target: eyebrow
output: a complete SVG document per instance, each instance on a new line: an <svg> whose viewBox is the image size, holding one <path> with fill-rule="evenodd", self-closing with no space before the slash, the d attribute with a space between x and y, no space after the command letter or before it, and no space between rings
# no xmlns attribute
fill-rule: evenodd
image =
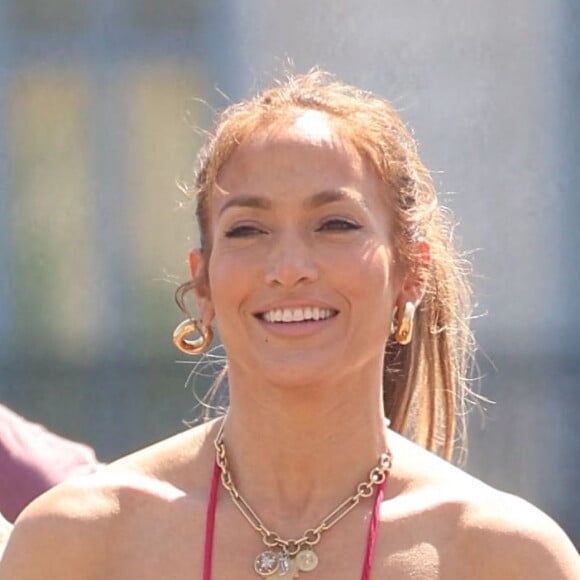
<svg viewBox="0 0 580 580"><path fill-rule="evenodd" d="M228 209L232 207L240 207L260 209L269 209L272 207L272 203L268 199L259 196L245 195L239 195L228 199L220 209L219 216L220 216Z"/></svg>
<svg viewBox="0 0 580 580"><path fill-rule="evenodd" d="M306 201L306 205L311 208L317 208L326 204L346 200L354 200L366 206L366 202L361 194L355 190L344 188L340 188L335 190L329 190L320 192L314 195Z"/></svg>
<svg viewBox="0 0 580 580"><path fill-rule="evenodd" d="M366 202L361 194L354 190L344 188L340 188L335 190L327 190L316 193L305 201L305 205L311 209L315 209L330 203L351 199L350 200L354 199L359 203L367 207ZM260 196L248 195L238 195L231 198L220 208L219 217L228 209L234 207L250 208L267 210L272 208L272 202L268 199Z"/></svg>

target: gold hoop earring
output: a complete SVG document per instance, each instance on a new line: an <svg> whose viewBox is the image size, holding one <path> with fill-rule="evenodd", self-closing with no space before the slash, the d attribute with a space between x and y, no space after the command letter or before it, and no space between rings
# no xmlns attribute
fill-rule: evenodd
<svg viewBox="0 0 580 580"><path fill-rule="evenodd" d="M397 321L394 335L395 341L401 345L406 345L410 343L412 338L415 307L412 302L406 302L402 316L397 316Z"/></svg>
<svg viewBox="0 0 580 580"><path fill-rule="evenodd" d="M180 351L188 355L195 355L203 353L210 345L213 339L213 330L211 326L205 325L199 321L192 319L186 319L177 326L173 333L173 343ZM190 340L185 337L193 333L201 335L194 340Z"/></svg>

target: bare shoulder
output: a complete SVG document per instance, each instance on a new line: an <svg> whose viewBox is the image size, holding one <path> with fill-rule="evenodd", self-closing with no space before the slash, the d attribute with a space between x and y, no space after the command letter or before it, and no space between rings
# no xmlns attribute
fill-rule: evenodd
<svg viewBox="0 0 580 580"><path fill-rule="evenodd" d="M467 502L464 508L459 528L464 532L462 544L464 548L477 562L481 562L481 570L487 571L482 577L493 577L499 579L524 577L528 579L574 580L580 577L580 558L570 539L555 521L530 503L518 497L492 489L488 495L478 501Z"/></svg>
<svg viewBox="0 0 580 580"><path fill-rule="evenodd" d="M92 579L91 572L99 568L101 559L106 550L106 542L118 508L120 495L111 483L105 485L103 474L96 474L57 486L35 500L20 515L13 530L0 565L0 580L38 579L49 577L68 579Z"/></svg>
<svg viewBox="0 0 580 580"><path fill-rule="evenodd" d="M196 469L191 467L199 461L203 462L204 436L209 429L205 427L177 435L118 460L92 474L72 479L48 491L29 505L18 518L0 566L0 580L38 580L49 577L64 580L91 580L102 577L118 544L117 539L122 537L124 545L144 532L139 524L140 519L159 513L168 513L166 507L174 505L185 497L196 497Z"/></svg>
<svg viewBox="0 0 580 580"><path fill-rule="evenodd" d="M580 558L571 541L555 521L525 500L497 490L395 434L393 438L395 468L397 463L397 449L401 460L398 476L406 485L401 496L406 498L420 518L435 530L434 542L439 547L440 565L446 569L445 577L493 578L497 580L520 578L531 580L574 580L580 577Z"/></svg>

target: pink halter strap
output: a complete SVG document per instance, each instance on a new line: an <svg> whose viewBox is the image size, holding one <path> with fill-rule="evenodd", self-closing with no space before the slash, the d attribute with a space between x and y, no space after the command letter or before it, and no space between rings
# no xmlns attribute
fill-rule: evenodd
<svg viewBox="0 0 580 580"><path fill-rule="evenodd" d="M367 541L362 571L361 580L369 580L371 572L378 525L380 514L380 507L383 500L385 487L389 476L389 471L386 471L385 476L385 480L377 486L373 508L373 512L369 526L367 537Z"/></svg>
<svg viewBox="0 0 580 580"><path fill-rule="evenodd" d="M214 537L215 520L220 473L220 468L216 462L214 465L210 491L207 508L204 551L204 557L203 580L211 580L212 570L213 541ZM381 505L384 495L384 490L390 473L387 470L384 482L378 485L375 496L372 515L368 530L366 547L361 578L361 580L369 580L371 571Z"/></svg>
<svg viewBox="0 0 580 580"><path fill-rule="evenodd" d="M217 502L217 496L220 474L220 469L216 461L214 465L210 492L207 509L204 551L204 557L203 580L211 580L214 531L215 525L215 518Z"/></svg>

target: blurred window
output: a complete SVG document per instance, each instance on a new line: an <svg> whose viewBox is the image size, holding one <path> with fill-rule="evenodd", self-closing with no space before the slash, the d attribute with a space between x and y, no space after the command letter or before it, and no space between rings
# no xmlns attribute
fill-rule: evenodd
<svg viewBox="0 0 580 580"><path fill-rule="evenodd" d="M94 252L91 222L93 213L90 186L88 91L85 75L76 71L65 72L45 67L32 67L11 82L8 91L8 117L7 124L8 148L11 165L11 187L15 197L9 222L10 226L15 268L15 304L20 345L35 344L46 356L67 352L73 358L88 351L96 324L92 304L99 297L94 277Z"/></svg>

